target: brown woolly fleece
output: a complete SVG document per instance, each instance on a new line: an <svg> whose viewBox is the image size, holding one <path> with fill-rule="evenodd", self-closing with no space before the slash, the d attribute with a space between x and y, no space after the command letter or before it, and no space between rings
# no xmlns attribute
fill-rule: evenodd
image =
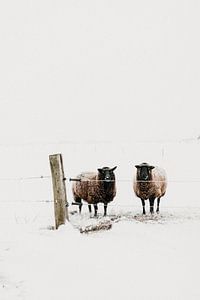
<svg viewBox="0 0 200 300"><path fill-rule="evenodd" d="M167 179L166 174L164 170L158 167L155 167L155 168L151 170L152 176L152 177L151 181L145 182L141 182L137 181L137 172L136 174L136 178L134 178L133 188L136 195L138 197L144 200L146 200L150 198L151 197L159 198L163 196L165 194L167 186Z"/></svg>
<svg viewBox="0 0 200 300"><path fill-rule="evenodd" d="M116 195L116 190L115 177L113 180L115 181L109 182L99 181L100 178L98 174L94 172L85 172L77 176L78 179L81 179L81 181L77 181L73 183L72 190L74 198L75 201L79 202L80 198L81 199L85 200L88 204L96 204L100 202L107 204L108 203L112 201Z"/></svg>

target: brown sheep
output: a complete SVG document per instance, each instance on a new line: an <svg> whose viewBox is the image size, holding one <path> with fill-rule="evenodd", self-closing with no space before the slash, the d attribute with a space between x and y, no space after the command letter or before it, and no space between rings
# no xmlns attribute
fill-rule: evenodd
<svg viewBox="0 0 200 300"><path fill-rule="evenodd" d="M95 214L93 215L97 216L98 207L97 204L101 202L104 203L104 217L107 213L107 204L112 201L116 195L116 187L114 170L118 167L111 168L106 167L102 168L98 168L98 172L84 172L77 176L77 181L74 182L72 186L72 190L75 203L79 203L79 211L81 214L82 203L82 199L88 203L89 211L91 214L91 204L95 205L94 206Z"/></svg>
<svg viewBox="0 0 200 300"><path fill-rule="evenodd" d="M143 214L145 214L145 200L149 199L150 207L150 212L153 213L154 211L154 201L157 197L157 208L156 212L159 213L160 198L165 195L167 186L167 179L165 171L161 168L152 166L146 163L143 163L139 165L134 166L137 168L136 176L134 179L133 188L136 195L136 196L140 198L142 203L143 209Z"/></svg>

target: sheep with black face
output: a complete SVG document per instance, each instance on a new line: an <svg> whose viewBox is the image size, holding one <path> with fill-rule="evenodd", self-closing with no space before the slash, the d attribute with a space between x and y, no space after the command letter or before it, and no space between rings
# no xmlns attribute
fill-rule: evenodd
<svg viewBox="0 0 200 300"><path fill-rule="evenodd" d="M77 181L73 182L72 190L74 201L79 204L79 212L81 213L82 204L82 200L86 201L89 205L88 206L91 214L91 204L94 204L95 216L97 216L98 207L97 204L100 203L104 203L104 217L107 213L107 207L108 203L112 201L116 195L116 186L114 170L118 167L111 168L107 167L102 168L98 168L98 172L84 172L77 176Z"/></svg>
<svg viewBox="0 0 200 300"><path fill-rule="evenodd" d="M154 202L157 197L157 208L156 212L159 212L160 198L164 196L166 192L167 184L167 179L166 172L161 168L149 165L148 163L143 163L139 165L134 166L137 168L136 175L134 179L133 188L136 195L136 196L140 198L142 203L143 209L143 214L145 214L146 213L145 208L145 200L149 199L150 207L150 212L153 213L154 211Z"/></svg>

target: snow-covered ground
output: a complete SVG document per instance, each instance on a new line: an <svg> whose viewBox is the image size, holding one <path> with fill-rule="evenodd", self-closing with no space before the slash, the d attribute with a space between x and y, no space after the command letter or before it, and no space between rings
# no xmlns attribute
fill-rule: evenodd
<svg viewBox="0 0 200 300"><path fill-rule="evenodd" d="M87 206L83 206L83 214L80 216L74 212L77 208L70 205L70 224L60 227L58 231L51 230L54 224L54 216L52 196L51 178L23 180L1 180L0 222L1 226L0 235L0 300L23 299L27 300L50 299L103 299L199 299L200 295L199 281L198 276L200 265L199 255L200 251L199 235L200 227L200 205L198 195L199 180L198 173L199 168L194 168L199 148L198 141L187 144L180 144L166 145L164 157L162 148L156 152L155 157L159 158L158 165L162 163L167 170L169 183L168 192L161 202L161 211L160 215L141 217L142 210L140 202L133 194L132 185L133 164L128 164L133 149L142 155L143 146L134 145L131 149L118 145L112 164L116 163L118 157L120 163L116 172L118 192L116 199L108 206L108 218L102 218L103 208L99 205L99 216L97 220L89 216ZM37 158L40 162L39 167L30 162L28 168L24 162L22 170L18 169L20 177L27 175L50 175L47 155L44 163L45 150L37 153ZM64 155L65 171L69 177L75 175L79 168L84 169L85 162L76 161L70 162L67 157L72 154L67 145L67 149L62 148ZM103 221L112 222L112 229L86 234L82 234L78 231ZM88 157L93 152L90 169L94 169L94 163L95 159L101 163L99 158L103 145L94 152L94 144L86 147ZM30 157L32 149L24 147L21 154L25 160ZM72 202L70 183L67 181L68 202ZM78 157L79 148L73 148L73 155ZM192 155L182 164L185 153ZM136 163L141 161L138 153L138 160L133 159ZM111 147L109 151L113 156ZM7 185L7 191L3 190ZM27 167L29 172L25 171Z"/></svg>
<svg viewBox="0 0 200 300"><path fill-rule="evenodd" d="M130 218L136 214L130 213L125 213L121 221L114 223L111 230L87 234L82 234L70 224L63 226L57 231L49 230L54 220L50 218L52 208L50 204L40 204L35 211L37 217L30 217L32 212L27 213L24 206L18 207L18 212L1 205L1 226L0 239L1 243L0 262L0 294L2 300L21 299L33 300L40 299L106 299L199 299L200 295L199 280L199 273L200 263L199 259L200 245L199 241L200 219L200 209L165 210L159 217L152 220L148 215L145 220ZM83 217L75 216L71 217L72 223L82 225L97 222L93 220L89 221L89 217L86 213Z"/></svg>
<svg viewBox="0 0 200 300"><path fill-rule="evenodd" d="M200 85L199 0L143 0L139 1L129 0L58 0L7 0L0 3L0 168L0 300L88 300L92 299L119 300L139 299L150 300L200 300L199 270L200 266L200 244L199 239L200 225L199 176L200 164L200 140L196 138L200 133L199 109ZM87 206L83 206L83 215L70 214L70 222L56 231L52 230L54 219L49 161L48 156L55 153L63 153L68 201L72 202L70 178L84 171L93 171L102 166L116 167L117 196L108 208L108 218L101 218L102 207L99 208L99 219L89 218ZM161 166L166 170L169 182L166 196L161 200L161 215L152 217L141 218L141 202L133 195L132 182L135 164L146 162ZM112 225L111 230L82 234L78 231L103 221ZM77 209L70 205L70 213Z"/></svg>

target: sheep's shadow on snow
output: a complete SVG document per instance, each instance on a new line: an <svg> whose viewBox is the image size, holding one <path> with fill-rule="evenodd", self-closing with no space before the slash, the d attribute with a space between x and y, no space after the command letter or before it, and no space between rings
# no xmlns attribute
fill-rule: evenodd
<svg viewBox="0 0 200 300"><path fill-rule="evenodd" d="M99 214L97 217L92 216L87 213L83 214L79 214L74 212L70 212L70 221L74 228L79 230L82 233L89 233L103 231L112 229L115 224L121 222L131 222L140 223L159 224L163 224L175 221L179 219L174 215L169 213L163 214L149 214L143 215L140 213L128 212L114 213L110 214L105 217L104 216ZM200 220L200 215L199 218Z"/></svg>
<svg viewBox="0 0 200 300"><path fill-rule="evenodd" d="M91 233L103 231L112 229L115 224L121 222L133 222L136 224L140 223L141 224L158 224L163 225L179 223L183 223L187 221L200 221L200 209L193 211L188 212L184 209L178 211L158 213L151 214L151 213L144 215L140 213L130 212L124 212L114 213L108 214L105 218L103 215L99 214L95 217L87 213L81 215L76 212L72 211L70 213L70 221L72 225L82 233Z"/></svg>

